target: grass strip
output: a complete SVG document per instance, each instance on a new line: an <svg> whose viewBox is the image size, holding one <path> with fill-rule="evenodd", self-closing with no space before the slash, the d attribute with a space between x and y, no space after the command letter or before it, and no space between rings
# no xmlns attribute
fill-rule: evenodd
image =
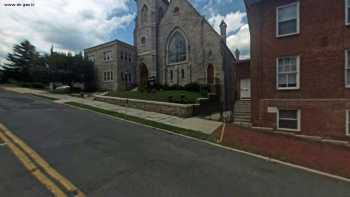
<svg viewBox="0 0 350 197"><path fill-rule="evenodd" d="M60 99L55 98L42 95L35 94L31 94L31 95L42 98L54 101L58 100Z"/></svg>
<svg viewBox="0 0 350 197"><path fill-rule="evenodd" d="M138 117L132 116L125 114L113 111L103 109L79 103L73 102L67 102L66 104L80 108L91 110L96 112L105 114L109 115L126 120L134 122L139 123L153 127L170 131L176 133L196 138L204 140L210 140L211 136L198 131L182 128L177 127L154 121L140 118Z"/></svg>

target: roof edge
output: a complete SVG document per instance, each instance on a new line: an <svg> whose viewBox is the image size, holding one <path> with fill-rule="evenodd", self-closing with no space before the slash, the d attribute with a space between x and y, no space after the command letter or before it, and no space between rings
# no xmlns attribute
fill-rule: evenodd
<svg viewBox="0 0 350 197"><path fill-rule="evenodd" d="M89 50L94 49L98 47L105 46L103 45L116 44L121 44L126 45L130 47L134 48L135 46L119 40L117 39L114 40L100 44L98 44L98 45L83 49L85 50Z"/></svg>

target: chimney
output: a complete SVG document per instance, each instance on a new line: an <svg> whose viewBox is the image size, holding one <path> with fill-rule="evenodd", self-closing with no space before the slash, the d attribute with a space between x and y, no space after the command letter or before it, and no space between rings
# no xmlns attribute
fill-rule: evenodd
<svg viewBox="0 0 350 197"><path fill-rule="evenodd" d="M227 25L223 19L220 25L220 28L222 39L223 37L225 44L227 39L227 34L226 29L227 31Z"/></svg>
<svg viewBox="0 0 350 197"><path fill-rule="evenodd" d="M240 52L237 48L235 51L235 55L236 61L238 64L240 60Z"/></svg>

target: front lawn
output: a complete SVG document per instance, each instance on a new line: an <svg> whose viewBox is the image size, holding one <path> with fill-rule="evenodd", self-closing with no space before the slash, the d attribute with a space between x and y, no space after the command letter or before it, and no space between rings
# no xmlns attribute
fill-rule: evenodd
<svg viewBox="0 0 350 197"><path fill-rule="evenodd" d="M203 97L200 92L195 92L183 90L161 90L159 91L154 92L156 93L151 93L144 91L145 92L135 91L121 91L113 92L109 93L109 96L126 98L135 99L150 100L154 101L167 102L175 103L188 104L192 104L197 102L197 99Z"/></svg>

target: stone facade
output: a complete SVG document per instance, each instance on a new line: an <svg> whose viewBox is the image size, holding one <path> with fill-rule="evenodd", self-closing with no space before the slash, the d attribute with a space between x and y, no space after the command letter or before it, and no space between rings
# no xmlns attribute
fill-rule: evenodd
<svg viewBox="0 0 350 197"><path fill-rule="evenodd" d="M188 0L173 0L169 2L165 0L137 0L137 4L138 10L137 14L135 32L135 44L137 48L137 75L139 84L144 83L147 79L154 78L162 85L178 85L183 86L190 83L197 83L212 86L219 85L220 90L212 89L213 93L224 92L232 99L232 92L234 92L233 77L233 67L234 57L226 45L226 24L222 22L221 29L222 35L219 35L206 20L205 18L198 13ZM175 35L184 38L182 42L176 43L175 50L181 49L184 53L179 57L174 57L181 60L172 62L170 53L172 53L171 42Z"/></svg>
<svg viewBox="0 0 350 197"><path fill-rule="evenodd" d="M349 139L349 116L346 112L350 109L350 89L345 85L347 72L345 68L347 58L345 51L350 48L350 32L349 27L346 23L346 1L322 0L317 1L313 0L245 0L247 7L248 18L251 35L251 65L252 89L252 118L253 126L278 129L278 110L299 110L299 131L293 131L305 135L314 135L339 139ZM299 56L299 84L297 88L287 90L277 88L277 58L288 56ZM299 31L292 35L282 37L276 35L276 8L297 3L299 16Z"/></svg>
<svg viewBox="0 0 350 197"><path fill-rule="evenodd" d="M101 90L109 90L113 91L122 90L133 87L136 83L136 49L132 46L118 40L106 43L93 47L84 50L84 54L92 61L94 62L96 71L98 88Z"/></svg>
<svg viewBox="0 0 350 197"><path fill-rule="evenodd" d="M113 97L96 95L96 100L99 101L105 102L122 106L127 107L144 110L147 111L160 113L184 118L188 118L197 115L198 107L199 109L199 104L179 104L175 103L161 102L145 100L132 99Z"/></svg>

